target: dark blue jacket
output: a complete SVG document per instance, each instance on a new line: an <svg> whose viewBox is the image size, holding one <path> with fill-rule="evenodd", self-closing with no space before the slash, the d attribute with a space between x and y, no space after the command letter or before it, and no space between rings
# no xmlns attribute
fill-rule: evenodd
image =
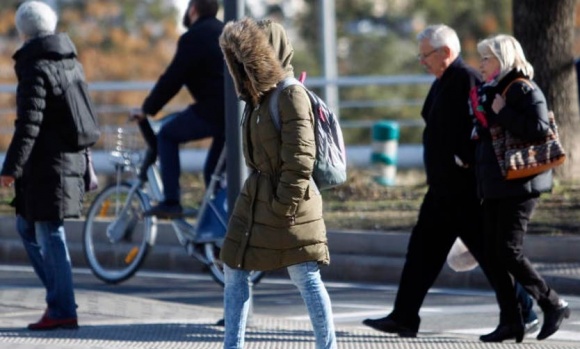
<svg viewBox="0 0 580 349"><path fill-rule="evenodd" d="M199 115L214 125L223 126L225 110L224 103L224 72L225 68L223 54L219 45L219 38L223 29L223 23L214 17L201 17L179 38L176 52L171 63L160 77L153 89L143 103L142 109L145 114L156 115L185 85L195 102L194 110Z"/></svg>
<svg viewBox="0 0 580 349"><path fill-rule="evenodd" d="M426 99L421 114L426 124L423 134L424 162L428 182L430 189L444 194L465 193L470 192L475 198L475 176L473 171L475 143L470 139L473 126L468 103L469 90L472 85L479 83L479 74L465 63L461 58L457 58L445 71L442 76L434 81ZM469 168L463 168L457 165L455 161L456 154L463 163L470 165Z"/></svg>
<svg viewBox="0 0 580 349"><path fill-rule="evenodd" d="M549 128L548 111L545 96L536 84L532 82L533 88L525 82L518 81L513 83L505 93L506 106L496 115L490 107L496 94L501 95L507 86L518 77L523 77L520 72L512 71L494 85L480 89L480 100L485 110L489 125L499 124L504 130L508 130L517 137L524 140L533 140L545 136ZM552 185L552 170L547 171L535 176L513 180L505 180L502 174L493 148L491 136L488 129L479 125L477 133L479 138L476 147L476 165L477 188L479 197L483 199L492 199L522 196L539 196L541 192L551 191Z"/></svg>

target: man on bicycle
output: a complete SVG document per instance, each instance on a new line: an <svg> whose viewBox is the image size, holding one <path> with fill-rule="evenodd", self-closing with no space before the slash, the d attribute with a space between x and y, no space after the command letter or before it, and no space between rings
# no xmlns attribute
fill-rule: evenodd
<svg viewBox="0 0 580 349"><path fill-rule="evenodd" d="M146 117L156 115L178 92L185 85L194 100L194 104L189 105L185 110L175 113L169 121L164 123L157 135L157 147L164 190L164 200L144 213L146 215L153 215L162 218L174 218L182 215L183 210L180 201L180 189L179 182L180 172L179 145L186 142L211 137L213 138L204 167L204 180L207 185L216 166L225 143L224 68L223 54L219 45L219 37L223 29L223 22L216 18L219 7L218 0L190 0L183 19L183 25L188 29L179 39L173 60L159 79L139 110L133 111L132 117L141 123L147 122Z"/></svg>

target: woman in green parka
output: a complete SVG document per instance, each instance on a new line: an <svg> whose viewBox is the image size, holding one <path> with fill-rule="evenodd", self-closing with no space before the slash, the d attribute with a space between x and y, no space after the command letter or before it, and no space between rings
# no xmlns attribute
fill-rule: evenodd
<svg viewBox="0 0 580 349"><path fill-rule="evenodd" d="M293 49L282 26L270 21L256 21L246 18L226 25L219 41L239 97L246 102L242 122L243 149L246 163L250 171L234 207L220 258L225 262L225 332L224 349L243 348L245 328L249 304L249 274L251 270L265 271L286 267L293 282L298 288L306 304L313 325L317 349L337 348L330 299L320 277L319 266L329 264L329 257L325 225L322 216L322 198L311 177L315 158L314 120L308 95L303 87L298 85L289 86L279 94L278 107L280 130L274 124L269 108L269 102L276 85L285 78L293 75L292 61Z"/></svg>

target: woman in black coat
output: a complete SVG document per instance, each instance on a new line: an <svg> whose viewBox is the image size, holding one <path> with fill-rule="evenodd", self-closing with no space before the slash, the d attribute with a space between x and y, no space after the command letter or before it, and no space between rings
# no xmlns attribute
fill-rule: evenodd
<svg viewBox="0 0 580 349"><path fill-rule="evenodd" d="M16 195L13 203L17 216L17 229L22 239L33 268L45 287L47 308L39 321L28 326L29 330L46 330L58 328L78 328L70 258L66 242L64 224L64 218L80 216L84 191L83 175L86 168L85 152L72 149L67 144L62 134L67 108L62 95L63 79L84 79L84 74L76 55L76 49L66 34L54 34L57 18L53 10L43 2L29 1L22 4L16 12L16 26L25 44L14 54L15 70L18 79L17 96L17 114L14 134L6 155L1 173L0 182L1 186L15 186Z"/></svg>
<svg viewBox="0 0 580 349"><path fill-rule="evenodd" d="M552 185L552 170L520 179L506 180L501 170L491 138L490 127L498 126L523 140L541 139L549 131L548 112L545 96L533 81L533 68L527 61L520 45L515 38L508 35L499 35L479 42L478 48L481 58L480 70L485 81L472 99L476 125L473 136L476 141L476 171L478 195L482 200L484 216L485 254L489 264L498 302L506 320L499 324L496 330L479 338L485 342L498 342L514 338L521 343L524 333L521 311L515 297L514 280L521 284L537 302L544 314L544 321L537 337L540 341L550 336L558 330L562 320L570 315L569 307L535 270L523 252L523 242L527 227L542 192L550 192Z"/></svg>

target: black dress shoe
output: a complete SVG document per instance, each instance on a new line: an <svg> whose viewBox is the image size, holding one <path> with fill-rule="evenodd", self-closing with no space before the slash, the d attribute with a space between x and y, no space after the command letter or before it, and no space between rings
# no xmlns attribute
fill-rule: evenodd
<svg viewBox="0 0 580 349"><path fill-rule="evenodd" d="M516 343L522 342L524 335L524 326L519 324L500 324L494 331L488 334L480 336L480 340L483 342L502 342L509 339L515 339Z"/></svg>
<svg viewBox="0 0 580 349"><path fill-rule="evenodd" d="M562 301L558 307L550 309L544 311L544 321L541 329L537 337L538 340L542 340L547 338L556 332L559 328L564 318L569 318L571 312L567 302Z"/></svg>
<svg viewBox="0 0 580 349"><path fill-rule="evenodd" d="M387 317L376 319L364 319L363 324L379 331L397 334L401 337L405 337L416 338L418 330L408 327L399 324L387 316Z"/></svg>

